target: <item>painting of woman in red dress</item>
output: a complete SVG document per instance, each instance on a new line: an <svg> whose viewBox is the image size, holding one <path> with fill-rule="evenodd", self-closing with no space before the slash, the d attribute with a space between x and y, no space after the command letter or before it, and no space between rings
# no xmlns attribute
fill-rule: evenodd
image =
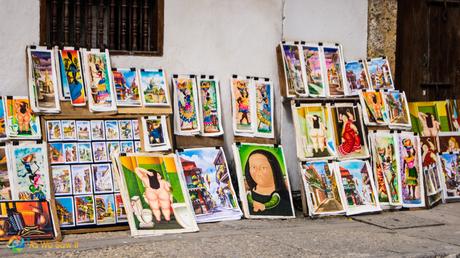
<svg viewBox="0 0 460 258"><path fill-rule="evenodd" d="M348 108L345 113L346 114L340 113L339 116L339 121L343 123L341 134L341 143L338 148L339 152L344 156L354 152L360 152L362 148L361 144L361 140L359 135L359 131L356 125L354 124L356 120L355 120L354 116Z"/></svg>

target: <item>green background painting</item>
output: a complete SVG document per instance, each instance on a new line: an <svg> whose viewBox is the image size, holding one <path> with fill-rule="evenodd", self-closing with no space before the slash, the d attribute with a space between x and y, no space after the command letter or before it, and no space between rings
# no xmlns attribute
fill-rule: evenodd
<svg viewBox="0 0 460 258"><path fill-rule="evenodd" d="M433 114L436 120L440 122L440 131L449 131L449 119L447 113L446 101L432 101L430 102L409 102L410 117L412 125L412 129L414 132L421 133L423 130L422 126L419 122L418 116L418 112L429 113Z"/></svg>
<svg viewBox="0 0 460 258"><path fill-rule="evenodd" d="M241 144L241 146L239 146L239 152L241 164L241 168L243 172L243 178L244 176L244 171L247 161L248 163L248 158L251 153L256 150L264 150L273 154L276 158L279 163L284 177L286 177L286 168L285 166L283 153L281 147L268 146L262 145L255 145Z"/></svg>
<svg viewBox="0 0 460 258"><path fill-rule="evenodd" d="M171 189L173 197L173 203L185 203L185 201L182 190L178 175L176 171L167 171L167 167L164 160L160 158L152 158L152 161L160 160L160 163L150 162L148 164L138 163L137 166L146 169L153 169L159 172L164 180L169 182L171 185ZM121 157L120 159L122 163L122 169L124 174L125 182L127 187L128 193L130 199L134 196L139 196L144 209L150 209L150 207L144 199L143 195L145 191L142 181L138 178L133 169L129 168L129 165L125 165L125 162L129 164L129 160L122 160L125 159L131 159L136 163L136 157ZM135 216L134 217L137 229L139 227L139 222ZM158 229L160 224L156 224L154 228ZM145 161L146 157L143 157ZM171 226L175 226L172 223ZM175 159L171 158L167 158L170 159Z"/></svg>

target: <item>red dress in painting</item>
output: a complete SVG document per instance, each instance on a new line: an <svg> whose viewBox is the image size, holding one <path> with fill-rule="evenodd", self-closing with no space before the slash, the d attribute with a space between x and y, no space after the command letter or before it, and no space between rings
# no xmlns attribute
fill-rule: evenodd
<svg viewBox="0 0 460 258"><path fill-rule="evenodd" d="M361 141L359 136L352 127L354 121L348 120L345 124L343 129L342 136L343 141L338 148L340 153L343 155L346 155L353 152L362 150L361 149Z"/></svg>

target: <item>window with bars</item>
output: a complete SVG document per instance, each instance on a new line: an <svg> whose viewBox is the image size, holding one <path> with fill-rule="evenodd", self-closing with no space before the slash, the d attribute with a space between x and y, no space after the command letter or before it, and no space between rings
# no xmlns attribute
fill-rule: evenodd
<svg viewBox="0 0 460 258"><path fill-rule="evenodd" d="M112 54L141 55L149 55L162 56L163 50L164 0L40 0L40 45L72 46L79 47L109 49Z"/></svg>

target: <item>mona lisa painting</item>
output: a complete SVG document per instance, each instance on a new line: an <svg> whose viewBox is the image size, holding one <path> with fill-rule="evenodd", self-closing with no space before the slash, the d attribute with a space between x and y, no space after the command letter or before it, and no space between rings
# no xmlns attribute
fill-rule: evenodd
<svg viewBox="0 0 460 258"><path fill-rule="evenodd" d="M245 218L293 218L295 217L290 189L290 185L284 158L283 150L281 146L250 144L234 144L233 147L235 158L235 162L237 170L238 182L244 214Z"/></svg>

